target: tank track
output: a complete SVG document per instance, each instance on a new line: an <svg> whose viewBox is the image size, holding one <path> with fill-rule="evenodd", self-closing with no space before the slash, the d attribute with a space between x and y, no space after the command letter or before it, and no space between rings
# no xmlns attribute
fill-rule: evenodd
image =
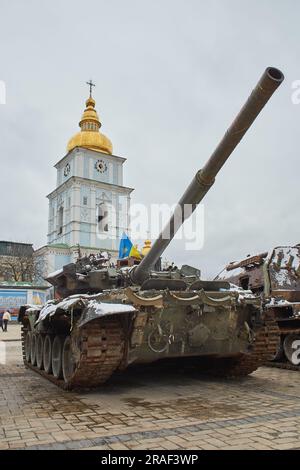
<svg viewBox="0 0 300 470"><path fill-rule="evenodd" d="M23 325L22 324L21 331L21 339L22 355L23 361L26 366L27 366L26 361L25 344L26 335L27 335L28 328Z"/></svg>
<svg viewBox="0 0 300 470"><path fill-rule="evenodd" d="M291 364L290 362L275 362L271 361L266 364L269 367L282 369L296 371L300 371L300 364L299 366Z"/></svg>
<svg viewBox="0 0 300 470"><path fill-rule="evenodd" d="M23 359L25 366L33 370L65 390L81 388L91 388L96 387L107 381L119 366L123 358L125 345L123 329L119 320L115 318L107 317L88 323L77 331L76 343L81 345L79 352L79 360L71 380L67 383L62 379L58 379L26 361L25 348L25 342L28 329L24 326L21 333Z"/></svg>
<svg viewBox="0 0 300 470"><path fill-rule="evenodd" d="M205 366L205 371L211 375L228 378L233 378L247 376L256 370L261 366L266 364L275 355L280 337L279 329L277 324L272 316L268 315L264 320L263 324L256 332L255 340L253 344L253 348L249 354L243 354L235 358L224 358L208 360Z"/></svg>

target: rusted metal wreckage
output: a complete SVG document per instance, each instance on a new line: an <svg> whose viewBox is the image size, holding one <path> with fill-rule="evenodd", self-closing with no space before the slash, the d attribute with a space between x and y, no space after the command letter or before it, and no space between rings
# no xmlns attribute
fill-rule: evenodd
<svg viewBox="0 0 300 470"><path fill-rule="evenodd" d="M145 363L167 358L187 356L199 358L199 368L225 376L237 376L249 374L275 354L279 338L278 328L272 317L272 311L262 313L260 297L238 289L232 289L228 282L202 282L198 269L187 266L169 271L155 271L154 267L179 228L175 222L179 215L175 213L140 264L135 266L115 268L100 256L92 262L86 259L67 266L47 279L63 299L50 301L42 308L33 306L20 308L20 316L23 326L22 340L25 365L67 389L78 387L93 387L105 382L116 370L125 368L132 363ZM180 209L189 204L193 212L212 186L218 173L242 138L285 77L277 68L267 68L246 103L210 158L197 173L178 203ZM181 225L187 216L187 211L182 210Z"/></svg>
<svg viewBox="0 0 300 470"><path fill-rule="evenodd" d="M298 366L299 370L300 355L300 248L300 244L293 246L283 246L277 247L268 252L247 258L239 262L230 263L215 279L227 281L261 296L263 303L264 310L272 313L277 322L279 328L281 339L273 361L277 365L283 367L287 365Z"/></svg>

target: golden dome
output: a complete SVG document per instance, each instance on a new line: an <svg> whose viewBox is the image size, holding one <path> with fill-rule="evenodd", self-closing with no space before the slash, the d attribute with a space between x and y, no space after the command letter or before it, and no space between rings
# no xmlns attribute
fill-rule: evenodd
<svg viewBox="0 0 300 470"><path fill-rule="evenodd" d="M95 100L90 96L86 101L86 107L83 113L81 120L79 124L81 131L74 135L69 141L67 147L67 152L69 152L76 147L82 147L101 152L109 154L112 154L113 149L111 141L103 134L99 131L101 124L96 110L95 109Z"/></svg>
<svg viewBox="0 0 300 470"><path fill-rule="evenodd" d="M149 240L145 240L143 250L142 248L142 252L141 252L143 257L145 257L147 255L151 248L151 240L147 239Z"/></svg>

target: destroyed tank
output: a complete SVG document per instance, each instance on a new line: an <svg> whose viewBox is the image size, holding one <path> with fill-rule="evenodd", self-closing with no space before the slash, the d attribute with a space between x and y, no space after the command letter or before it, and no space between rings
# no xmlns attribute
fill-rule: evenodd
<svg viewBox="0 0 300 470"><path fill-rule="evenodd" d="M224 280L246 289L250 289L253 293L261 295L265 311L271 311L278 325L281 339L276 353L273 359L273 364L282 367L289 366L294 366L299 369L300 360L296 350L300 343L300 244L294 246L282 246L276 247L269 252L265 252L254 256L249 256L245 259L238 262L232 262L217 276L216 280Z"/></svg>
<svg viewBox="0 0 300 470"><path fill-rule="evenodd" d="M25 365L66 389L98 386L108 380L115 371L124 369L131 364L148 363L162 359L188 357L200 365L198 369L226 376L243 376L252 372L274 355L279 338L277 325L269 312L262 313L260 297L245 292L241 289L232 289L228 282L211 282L201 280L199 271L188 266L168 271L155 271L155 266L184 220L193 212L213 185L216 176L253 122L285 77L278 69L268 68L229 129L207 162L197 173L179 201L177 208L164 229L140 264L130 267L113 267L101 257L95 257L92 261L82 260L67 266L47 278L61 298L47 302L43 307L25 306L20 309L19 319L22 323L22 345ZM183 210L188 205L189 210Z"/></svg>

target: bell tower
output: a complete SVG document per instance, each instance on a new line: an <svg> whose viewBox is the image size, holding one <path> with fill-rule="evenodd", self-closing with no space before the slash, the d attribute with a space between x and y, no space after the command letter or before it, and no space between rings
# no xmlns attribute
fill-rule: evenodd
<svg viewBox="0 0 300 470"><path fill-rule="evenodd" d="M90 92L79 124L80 130L68 142L66 155L57 162L55 166L57 173L56 188L47 196L49 201L48 236L47 245L37 250L36 255L47 256L47 273L60 269L63 265L73 261L78 251L78 246L83 255L105 251L110 252L113 258L117 257L121 237L123 232L129 233L129 220L130 196L133 189L123 185L123 165L127 159L113 154L113 147L111 141L99 131L102 125L95 107L96 103L92 95L92 89L95 85L89 80Z"/></svg>

